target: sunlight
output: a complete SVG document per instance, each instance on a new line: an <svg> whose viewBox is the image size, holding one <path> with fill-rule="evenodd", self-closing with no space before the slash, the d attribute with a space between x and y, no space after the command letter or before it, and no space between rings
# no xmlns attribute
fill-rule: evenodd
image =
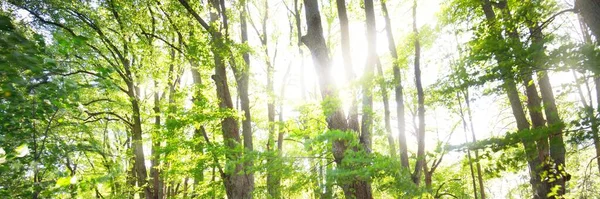
<svg viewBox="0 0 600 199"><path fill-rule="evenodd" d="M132 1L94 0L90 2L32 1L0 1L0 198L227 198L232 199L271 198L488 198L544 198L554 194L558 198L589 198L600 188L597 170L600 166L600 133L597 107L600 102L600 73L595 65L600 58L600 18L595 11L600 10L600 3L593 0L505 1L437 0L390 1L380 0L304 0L196 1L184 0ZM350 112L355 104L359 121L350 121ZM348 45L342 42L342 32L349 32ZM316 73L328 68L329 76ZM380 64L371 66L374 56Z"/></svg>

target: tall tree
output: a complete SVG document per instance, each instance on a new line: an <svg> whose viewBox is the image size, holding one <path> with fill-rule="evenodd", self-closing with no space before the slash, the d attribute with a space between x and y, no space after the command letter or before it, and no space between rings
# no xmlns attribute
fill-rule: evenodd
<svg viewBox="0 0 600 199"><path fill-rule="evenodd" d="M528 132L530 129L530 125L525 115L519 96L515 81L515 75L511 68L512 64L508 55L504 52L494 52L503 77L504 87L511 105L512 111L517 123L517 127L520 132ZM521 138L521 142L524 146L528 162L530 177L530 182L532 186L535 198L544 198L548 189L542 181L540 174L542 162L540 159L540 155L545 156L542 152L544 150L539 150L535 140L531 140L526 138ZM481 3L486 19L488 28L495 28L497 32L498 30L496 15L491 2L488 0L483 0ZM527 82L526 87L528 91L529 109L535 109L535 107L539 107L539 96L536 100L537 93L536 89L530 85L526 75L523 82ZM543 125L543 117L541 121L535 110L533 113L537 127ZM513 30L510 37L513 41L518 40L518 36ZM494 39L504 40L501 35L496 35ZM506 6L504 3L504 14L508 14ZM539 141L543 144L543 139Z"/></svg>
<svg viewBox="0 0 600 199"><path fill-rule="evenodd" d="M244 62L241 68L237 68L233 67L234 74L236 79L238 91L240 99L241 108L244 113L244 117L242 121L242 131L243 141L244 147L247 152L251 152L254 150L253 143L252 118L251 115L249 93L250 63L250 56L248 51L244 51L242 55ZM242 12L240 13L240 17L241 39L242 43L248 43L247 22L247 16L248 16L246 8L247 6L247 1L245 0L240 2L242 8ZM253 190L254 184L254 175L252 171L248 171L247 176L249 185ZM253 168L253 163L251 160L246 163L246 168Z"/></svg>
<svg viewBox="0 0 600 199"><path fill-rule="evenodd" d="M578 10L580 15L579 20L581 30L584 36L584 43L587 45L594 45L599 46L598 41L600 37L600 15L598 12L598 8L600 8L600 3L590 0L576 0L575 3L575 10ZM592 138L595 146L596 156L600 156L600 136L599 136L597 119L595 116L594 109L590 103L588 109L590 117L592 124ZM593 57L588 57L587 64L586 62L587 67L591 68L595 76L594 79L596 95L596 99L600 101L600 75L597 70L595 70L597 63ZM596 45L592 40L590 33L590 29L593 36L594 35L596 39ZM597 166L600 173L600 158L597 158ZM598 107L594 107L596 111L600 112L600 103L598 103ZM584 102L586 101L582 99Z"/></svg>
<svg viewBox="0 0 600 199"><path fill-rule="evenodd" d="M401 165L405 168L409 169L408 155L406 142L405 127L404 102L402 80L400 69L398 62L398 56L394 39L392 32L391 23L390 17L388 12L385 0L382 0L381 3L382 10L384 17L386 26L385 27L387 38L388 44L388 48L393 59L393 64L394 86L395 94L396 108L398 131L398 143L400 151L400 155Z"/></svg>
<svg viewBox="0 0 600 199"><path fill-rule="evenodd" d="M553 175L555 179L550 180L549 188L553 189L558 188L556 196L562 196L565 194L566 186L565 188L567 177L565 159L566 152L562 129L564 125L560 118L556 104L555 99L547 69L549 68L543 61L548 59L544 51L544 37L540 26L537 24L530 28L530 34L532 37L532 48L535 48L533 59L534 68L538 69L537 75L539 76L538 84L539 84L543 104L544 112L547 118L547 125L550 131L549 136L549 151L552 161L549 166L553 167L557 172Z"/></svg>
<svg viewBox="0 0 600 199"><path fill-rule="evenodd" d="M415 184L419 185L420 183L421 175L424 169L425 163L426 165L425 158L425 117L424 96L422 84L421 79L420 56L421 51L420 46L419 35L416 16L417 16L417 2L418 1L414 0L412 9L413 23L414 44L415 52L414 60L415 80L417 91L417 99L418 103L417 112L419 122L417 130L417 144L418 142L417 159L415 165L414 171L412 175L412 179Z"/></svg>
<svg viewBox="0 0 600 199"><path fill-rule="evenodd" d="M242 56L244 60L244 64L241 65L244 66L240 69L235 69L234 73L236 77L238 92L239 92L241 108L244 113L244 118L242 122L242 133L244 140L244 146L246 150L253 151L252 123L252 119L250 109L250 102L248 90L249 85L250 67L250 56L249 52L245 51ZM242 10L240 14L240 19L241 39L242 43L248 43L247 10L246 11L247 4L247 0L242 1L240 6Z"/></svg>
<svg viewBox="0 0 600 199"><path fill-rule="evenodd" d="M389 102L389 97L387 88L387 84L385 80L385 75L383 74L383 70L379 58L377 61L377 69L380 80L379 81L379 86L381 91L383 106L384 104L384 122L386 134L387 134L388 144L390 156L394 157L398 156L396 154L396 148L394 139L392 134L391 121L391 114Z"/></svg>
<svg viewBox="0 0 600 199"><path fill-rule="evenodd" d="M328 49L323 36L323 31L319 9L317 0L305 0L304 3L307 26L307 31L306 35L302 36L302 42L308 47L311 52L318 78L321 95L324 101L324 105L330 107L323 107L327 110L325 114L329 129L333 131L345 131L349 130L345 115L343 109L338 103L338 96L337 89L332 80L331 67L331 62ZM371 191L366 181L356 178L353 181L340 183L347 198L371 198ZM342 161L348 148L346 141L338 138L332 142L332 150L336 164L341 168L345 167Z"/></svg>
<svg viewBox="0 0 600 199"><path fill-rule="evenodd" d="M478 190L475 177L475 170L473 166L473 162L474 162L471 156L471 149L467 148L467 154L472 181L474 198L477 199L479 196L477 190ZM467 122L463 109L462 105L462 101L460 97L460 93L457 92L456 95L459 106L459 112L462 122L463 128L465 135L465 141L468 142L468 131ZM481 192L484 189L480 189ZM482 195L482 199L484 198Z"/></svg>
<svg viewBox="0 0 600 199"><path fill-rule="evenodd" d="M230 151L226 155L228 162L225 164L232 164L233 171L227 171L222 174L228 198L239 198L241 199L252 198L252 193L253 187L244 168L244 163L238 161L243 158L241 153L235 151L237 144L241 141L239 133L239 126L236 120L233 116L226 116L221 123L221 127L225 144ZM213 43L211 49L213 56L215 68L215 73L212 77L215 83L220 109L230 110L234 109L231 96L228 85L225 58L222 54L223 51L230 52L226 43L227 38L223 37L221 30L214 29L214 26L209 26L190 5L186 0L178 0L201 26L209 33L212 38ZM212 24L217 23L220 13L225 13L225 6L217 0L212 0L209 2L216 12L210 12L210 20ZM224 29L227 29L226 15L222 14Z"/></svg>
<svg viewBox="0 0 600 199"><path fill-rule="evenodd" d="M372 139L373 117L373 89L374 69L377 64L376 39L376 28L374 11L373 0L364 0L365 7L367 34L367 61L364 69L362 81L363 85L362 91L363 95L362 108L362 113L361 136L360 138L367 153L372 153Z"/></svg>
<svg viewBox="0 0 600 199"><path fill-rule="evenodd" d="M275 73L274 64L271 58L269 49L269 34L267 28L269 17L269 1L263 1L262 4L263 4L260 24L261 28L257 28L255 23L251 20L251 24L255 31L261 43L264 54L264 62L266 66L266 79L267 109L268 135L267 146L267 150L274 153L267 160L269 166L267 170L267 192L271 198L281 198L280 187L280 177L277 171L276 172L274 163L276 159L275 155L277 152L275 145L276 139L275 106L274 73Z"/></svg>
<svg viewBox="0 0 600 199"><path fill-rule="evenodd" d="M351 55L350 46L349 25L347 13L346 8L346 0L336 0L336 4L338 13L338 17L340 25L341 39L341 45L343 61L345 67L345 71L346 79L351 86L350 91L351 101L351 105L348 116L348 122L349 128L358 133L360 132L360 129L358 117L358 102L356 99L356 94L355 90L352 85L352 82L355 80L356 76L353 69Z"/></svg>
<svg viewBox="0 0 600 199"><path fill-rule="evenodd" d="M471 107L469 95L469 89L465 88L463 92L463 94L464 100L466 105L467 113L469 120L470 129L472 137L472 143L476 143L477 141L475 130L473 122ZM485 189L483 179L482 170L481 166L480 161L476 161L476 167L480 192L481 199L485 199ZM475 158L476 160L480 158L479 154L479 150L475 149L474 152Z"/></svg>

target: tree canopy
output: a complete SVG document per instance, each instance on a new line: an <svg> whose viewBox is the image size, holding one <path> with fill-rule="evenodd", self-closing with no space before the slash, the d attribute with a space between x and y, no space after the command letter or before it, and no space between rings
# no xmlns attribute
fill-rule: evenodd
<svg viewBox="0 0 600 199"><path fill-rule="evenodd" d="M324 0L212 0L200 1L178 0L0 0L0 198L240 198L477 198L594 198L600 188L600 44L600 3L594 0L452 0L448 1Z"/></svg>

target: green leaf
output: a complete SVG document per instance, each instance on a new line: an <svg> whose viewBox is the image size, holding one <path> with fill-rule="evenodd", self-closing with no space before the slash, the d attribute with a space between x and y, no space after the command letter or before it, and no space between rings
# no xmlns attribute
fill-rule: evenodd
<svg viewBox="0 0 600 199"><path fill-rule="evenodd" d="M535 81L531 80L528 82L528 86L530 86L534 84L534 82Z"/></svg>
<svg viewBox="0 0 600 199"><path fill-rule="evenodd" d="M15 151L17 153L16 157L23 157L29 154L29 150L27 144L22 144L22 145L16 148Z"/></svg>
<svg viewBox="0 0 600 199"><path fill-rule="evenodd" d="M59 178L56 182L56 187L60 187L67 186L71 184L71 179L73 178L69 177L61 177L63 178Z"/></svg>

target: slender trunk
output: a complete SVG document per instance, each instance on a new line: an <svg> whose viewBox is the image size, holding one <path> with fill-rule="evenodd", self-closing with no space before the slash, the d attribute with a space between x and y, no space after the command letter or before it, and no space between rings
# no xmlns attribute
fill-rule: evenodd
<svg viewBox="0 0 600 199"><path fill-rule="evenodd" d="M519 131L528 131L530 126L529 122L528 122L519 98L519 95L517 91L516 84L512 78L508 78L503 81L505 81L504 86L508 96L515 119L517 122L517 126ZM537 151L536 145L533 141L526 139L522 138L521 141L524 147L528 162L529 171L530 179L530 183L533 187L534 193L537 193L541 184L540 178L538 174L538 168L541 164ZM538 197L534 197L537 199Z"/></svg>
<svg viewBox="0 0 600 199"><path fill-rule="evenodd" d="M385 128L387 136L389 148L390 152L389 152L391 157L396 158L396 148L392 133L390 116L391 114L389 104L389 97L386 83L381 64L379 59L377 59L377 68L379 75L381 79L379 84L381 91L382 99L384 106L384 114Z"/></svg>
<svg viewBox="0 0 600 199"><path fill-rule="evenodd" d="M549 148L550 156L554 162L551 165L554 169L548 171L557 171L552 174L556 178L549 181L551 181L549 189L553 189L557 186L559 186L556 195L559 197L564 195L566 191L566 186L565 188L567 174L565 168L565 156L566 152L562 130L564 125L559 116L550 80L546 71L547 67L543 63L547 58L543 49L544 44L542 32L540 27L537 25L534 27L530 28L531 34L533 38L532 41L535 45L541 49L540 51L535 53L534 57L536 66L539 70L538 74L540 91L544 108L544 112L547 118L547 125L550 130L549 135Z"/></svg>
<svg viewBox="0 0 600 199"><path fill-rule="evenodd" d="M596 131L592 131L593 141L595 146L596 156L596 160L598 165L599 173L600 171L600 137L598 131L598 126L596 126ZM595 78L594 76L595 89L596 93L596 97L598 101L598 106L596 109L596 111L600 112L600 78L597 74ZM598 123L595 115L592 110L592 115L589 117L593 117L596 122L595 126L599 124Z"/></svg>
<svg viewBox="0 0 600 199"><path fill-rule="evenodd" d="M154 199L162 199L162 189L163 191L160 175L160 169L159 171L160 163L160 153L157 151L160 146L160 136L161 120L160 113L161 115L160 108L160 99L158 91L158 84L155 80L154 86L156 90L154 94L154 100L155 128L155 134L151 137L153 137L152 142L152 148L151 152L152 156L150 171L152 178L152 187L154 194Z"/></svg>
<svg viewBox="0 0 600 199"><path fill-rule="evenodd" d="M286 88L288 83L288 79L291 71L292 63L290 62L287 69L285 74L282 80L282 85L280 90L279 105L279 130L277 142L278 157L281 157L282 154L283 144L284 131L285 127L283 116L283 104L285 97Z"/></svg>
<svg viewBox="0 0 600 199"><path fill-rule="evenodd" d="M464 100L466 104L467 111L469 120L471 135L472 133L472 143L476 143L477 141L473 123L473 121L471 109L469 97L469 90L465 88L464 96ZM477 172L479 186L480 188L481 199L485 199L485 189L484 185L482 172L481 165L479 161L479 154L478 150L474 150L475 155Z"/></svg>
<svg viewBox="0 0 600 199"><path fill-rule="evenodd" d="M280 187L280 179L278 173L275 168L276 156L277 151L274 149L276 128L275 119L275 110L274 79L273 81L274 68L273 64L270 60L268 42L268 38L267 23L269 12L268 1L264 1L264 10L262 24L262 35L259 35L262 44L264 49L265 57L265 63L267 67L267 87L266 85L267 93L267 105L268 127L268 137L267 150L274 153L267 159L268 163L267 180L267 191L270 197L276 199L281 198Z"/></svg>
<svg viewBox="0 0 600 199"><path fill-rule="evenodd" d="M566 192L566 178L563 178L567 175L566 171L565 158L566 152L562 129L564 125L559 116L551 84L547 73L542 71L538 73L540 77L539 84L545 112L548 122L548 128L551 129L549 139L550 155L555 164L551 165L557 170L555 182L548 188L552 188L557 185L561 187L558 190L557 196L563 196Z"/></svg>
<svg viewBox="0 0 600 199"><path fill-rule="evenodd" d="M533 75L531 71L527 69L527 66L519 65L524 73L522 77L525 88L527 99L527 106L532 124L532 131L537 147L537 157L539 165L534 168L535 176L534 189L536 197L545 198L550 191L549 182L541 178L544 171L549 171L549 166L547 163L549 156L549 145L547 133L540 134L535 131L543 131L546 127L544 117L542 113L541 99L538 94L535 84L532 77ZM518 41L519 39L518 34L515 29L509 32L510 39ZM503 11L507 13L509 12L507 8ZM505 15L510 17L509 13Z"/></svg>
<svg viewBox="0 0 600 199"><path fill-rule="evenodd" d="M534 158L537 165L529 169L533 169L532 183L536 198L545 198L549 190L550 192L547 181L543 180L541 176L542 172L548 170L546 162L549 155L549 148L548 137L535 131L542 131L545 126L545 121L542 112L541 100L537 92L537 89L533 81L530 71L524 71L527 73L523 75L523 84L526 88L525 91L527 98L527 106L532 124L532 134L530 134L534 139L537 153L535 157L532 154L530 158ZM532 142L532 140L528 140L527 142Z"/></svg>
<svg viewBox="0 0 600 199"><path fill-rule="evenodd" d="M188 185L189 178L186 177L184 180L183 194L183 198L189 198L187 197L188 195L189 183Z"/></svg>
<svg viewBox="0 0 600 199"><path fill-rule="evenodd" d="M477 187L474 170L473 163L471 156L471 151L468 147L467 150L467 156L468 158L470 171L472 180L474 197L476 199L478 198ZM458 91L456 95L459 106L459 112L462 120L463 128L465 135L465 142L468 142L468 130L466 119L464 115L462 104ZM466 97L465 95L465 99L467 99ZM474 143L476 142L471 142ZM482 198L483 199L483 195Z"/></svg>
<svg viewBox="0 0 600 199"><path fill-rule="evenodd" d="M276 139L275 136L276 132L275 113L274 76L274 66L270 58L268 42L269 38L268 35L267 24L269 13L269 1L263 1L263 10L261 24L261 32L256 28L255 24L250 21L252 25L256 30L262 46L264 50L265 63L267 72L266 76L267 108L268 136L267 145L267 151L271 152L267 159L267 170L266 174L267 188L267 192L271 198L281 198L280 189L280 178L276 169L275 170L277 160L275 147L274 147Z"/></svg>
<svg viewBox="0 0 600 199"><path fill-rule="evenodd" d="M376 28L373 4L373 0L364 0L366 17L367 37L367 62L365 66L362 79L363 83L362 94L363 92L362 111L362 119L360 139L366 152L371 154L372 150L372 139L373 117L373 99L372 94L373 90L374 68L377 63L376 40Z"/></svg>
<svg viewBox="0 0 600 199"><path fill-rule="evenodd" d="M363 95L362 104L362 121L361 126L360 141L366 153L371 155L372 151L372 142L373 120L373 89L374 69L377 64L376 39L376 26L374 10L373 0L364 0L366 19L368 51L367 62L364 69L363 76L363 85L362 91ZM365 188L363 192L357 192L356 198L373 198L369 178L368 180L355 184Z"/></svg>
<svg viewBox="0 0 600 199"><path fill-rule="evenodd" d="M350 46L349 27L348 23L348 18L346 10L346 4L345 0L336 0L337 9L338 13L338 17L340 25L341 39L341 45L343 61L345 68L345 72L346 78L348 85L355 81L356 76L353 70L351 55ZM356 98L357 93L355 89L351 86L350 91L351 106L349 111L348 118L348 122L349 128L358 133L360 132L360 129L358 117L358 101Z"/></svg>
<svg viewBox="0 0 600 199"><path fill-rule="evenodd" d="M432 178L433 172L430 172L426 160L425 163L423 166L424 172L424 177L425 187L430 193L432 190Z"/></svg>
<svg viewBox="0 0 600 199"><path fill-rule="evenodd" d="M244 62L243 68L236 76L242 111L244 111L244 118L242 122L242 133L244 140L244 145L245 149L251 151L253 150L252 127L251 121L250 103L248 91L249 76L250 68L250 57L248 52L244 52L242 56L243 56ZM247 23L246 19L247 13L245 4L245 0L242 6L242 11L240 15L241 37L243 43L248 43Z"/></svg>
<svg viewBox="0 0 600 199"><path fill-rule="evenodd" d="M244 52L242 56L244 60L244 64L242 64L241 71L238 69L234 70L234 75L236 79L238 91L240 99L241 108L244 113L244 117L242 121L242 132L244 149L248 153L253 151L253 143L252 120L250 108L250 102L248 89L249 89L250 61L250 57L248 52ZM241 34L242 43L247 43L248 39L246 18L247 14L246 7L246 1L243 1L242 10L240 14L240 18ZM254 176L252 172L246 174L250 189L253 190L254 188ZM253 161L250 160L245 162L245 168L249 168L253 167Z"/></svg>
<svg viewBox="0 0 600 199"><path fill-rule="evenodd" d="M550 168L548 163L549 157L549 145L548 136L545 132L541 134L537 131L545 131L545 121L542 112L541 100L538 93L532 77L533 75L531 69L521 63L516 65L521 69L523 83L526 88L527 104L533 127L530 135L534 137L537 148L537 161L539 165L534 167L535 179L533 183L534 197L542 198L546 198L550 191L550 185L548 179L542 179L543 175L549 175ZM509 39L520 45L516 46L520 51L524 44L521 43L517 28L510 26L503 27L508 33ZM502 8L503 16L505 20L510 21L512 17L508 4Z"/></svg>
<svg viewBox="0 0 600 199"><path fill-rule="evenodd" d="M223 135L224 144L229 150L225 156L227 160L225 164L229 164L228 168L233 168L222 174L224 184L228 198L236 198L245 199L252 198L252 191L253 189L252 182L249 177L245 172L244 167L244 163L240 161L242 154L234 151L241 139L239 133L239 124L233 116L227 116L221 122L221 128ZM226 65L222 54L223 50L228 51L225 43L225 39L221 32L207 26L199 16L189 5L186 0L180 0L180 2L197 20L202 25L210 32L213 42L211 46L215 65L215 73L212 77L215 83L217 98L219 101L219 108L226 110L230 110L234 109L227 78ZM208 2L218 12L211 12L210 17L210 23L217 23L220 13L225 13L223 2L216 0L212 0ZM227 28L227 21L223 17L223 26L226 31ZM222 16L227 16L223 14Z"/></svg>
<svg viewBox="0 0 600 199"><path fill-rule="evenodd" d="M589 111L588 115L591 121L592 136L595 148L596 153L596 157L600 157L600 139L598 127L598 120L596 116L595 117L595 113L592 103L591 105L591 100L592 96L588 96L590 97L590 104L588 109ZM587 30L588 25L584 22L590 23L590 14L591 9L587 8L583 11L582 15L579 19L579 24L580 22L581 29L584 34L584 41L588 44L592 44L591 36ZM594 79L596 95L597 100L600 100L600 74L594 71ZM592 67L598 63L592 59L594 58L588 58L588 63L586 63L588 67ZM596 158L599 172L600 172L600 158ZM596 111L600 112L600 101L598 101L598 106L596 109ZM585 100L580 93L584 105L585 107ZM585 16L583 16L587 11L587 21ZM598 40L598 33L595 38ZM597 24L599 28L600 25Z"/></svg>
<svg viewBox="0 0 600 199"><path fill-rule="evenodd" d="M136 178L135 161L135 157L131 157L129 161L129 166L130 166L126 180L128 185L126 190L128 193L129 198L133 199L134 197L135 199L135 193L134 189L136 186ZM128 146L128 148L133 148L130 146Z"/></svg>
<svg viewBox="0 0 600 199"><path fill-rule="evenodd" d="M421 80L420 57L420 46L418 28L417 29L416 19L417 1L415 0L413 2L412 15L413 13L413 31L415 39L414 41L415 51L414 65L415 75L415 79L417 91L417 98L418 104L417 113L419 121L417 135L418 142L417 159L412 177L413 182L417 185L420 185L421 173L423 172L425 161L425 125L424 116L425 112L424 103L424 95Z"/></svg>
<svg viewBox="0 0 600 199"><path fill-rule="evenodd" d="M141 119L139 103L136 93L139 93L137 87L133 83L128 82L129 95L132 105L133 116L132 117L133 121L132 132L132 142L133 150L135 161L134 165L136 173L138 186L143 188L144 192L140 194L142 198L146 198L148 199L152 198L152 194L150 189L147 185L147 170L145 166L144 147L143 148Z"/></svg>
<svg viewBox="0 0 600 199"><path fill-rule="evenodd" d="M325 114L329 129L334 130L345 131L349 130L345 115L341 106L331 102L337 102L338 98L337 90L332 80L331 67L331 60L329 56L329 50L325 42L319 9L317 0L305 0L304 3L306 19L307 19L307 34L302 37L302 42L308 47L311 52L318 77L319 85L322 97L326 103L328 111ZM340 183L347 198L370 198L370 188L365 180L356 177L353 181ZM332 144L332 150L336 164L341 168L348 167L341 163L344 158L344 154L347 148L345 140L334 140Z"/></svg>
<svg viewBox="0 0 600 199"><path fill-rule="evenodd" d="M306 93L305 77L304 62L304 53L302 47L302 42L301 40L302 34L301 13L300 15L301 9L301 4L298 3L299 0L294 0L294 11L293 16L294 16L297 34L297 44L298 50L300 57L300 77L301 95L303 100L307 100Z"/></svg>
<svg viewBox="0 0 600 199"><path fill-rule="evenodd" d="M404 104L403 93L402 80L399 66L397 61L398 57L395 44L394 38L392 33L391 22L385 1L386 0L381 0L381 5L383 14L385 19L386 27L385 27L388 43L388 48L393 59L394 60L393 65L394 85L396 105L396 109L398 130L399 134L398 134L401 165L405 168L409 168L408 154L407 149L405 131L405 125Z"/></svg>
<svg viewBox="0 0 600 199"><path fill-rule="evenodd" d="M517 124L517 127L520 132L524 132L530 130L530 125L525 115L519 96L514 78L514 74L511 69L507 69L506 67L502 67L500 71L505 78L503 79L504 83L503 86L507 94L511 107L514 116ZM534 191L534 195L539 195L540 187L542 187L541 180L538 174L539 169L538 169L541 164L537 148L536 143L530 140L522 138L521 141L524 147L528 162L530 182ZM491 3L489 0L482 0L482 7L490 28L496 28L492 24L496 23L496 16ZM495 58L500 65L508 60L508 58L502 54L498 54ZM498 40L505 40L500 35ZM534 198L539 198L539 196L535 196Z"/></svg>

